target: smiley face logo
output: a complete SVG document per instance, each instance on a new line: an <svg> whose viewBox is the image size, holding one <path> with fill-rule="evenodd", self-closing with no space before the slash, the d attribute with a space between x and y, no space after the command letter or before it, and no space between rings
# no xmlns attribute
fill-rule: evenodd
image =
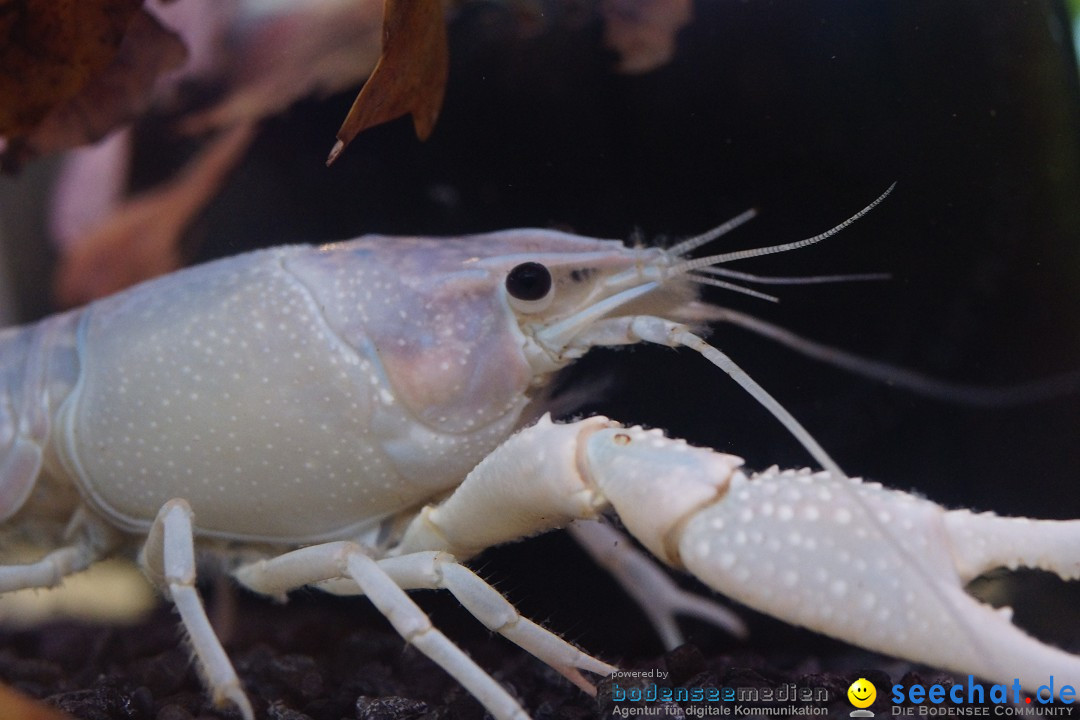
<svg viewBox="0 0 1080 720"><path fill-rule="evenodd" d="M851 704L857 708L865 708L871 705L876 698L876 688L872 683L864 678L858 678L848 689L847 695Z"/></svg>

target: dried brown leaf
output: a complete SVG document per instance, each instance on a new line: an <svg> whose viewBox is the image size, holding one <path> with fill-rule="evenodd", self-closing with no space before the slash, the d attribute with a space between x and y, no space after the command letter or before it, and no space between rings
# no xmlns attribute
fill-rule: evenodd
<svg viewBox="0 0 1080 720"><path fill-rule="evenodd" d="M142 0L0 0L0 134L9 136L28 132L54 108L80 91L93 76L107 66L116 54L130 19L142 4Z"/></svg>
<svg viewBox="0 0 1080 720"><path fill-rule="evenodd" d="M4 685L0 685L0 718L7 720L74 720L70 715L36 700L30 698Z"/></svg>
<svg viewBox="0 0 1080 720"><path fill-rule="evenodd" d="M180 176L166 185L129 200L118 208L100 225L85 237L72 242L61 257L54 284L54 295L61 306L76 306L113 293L140 282L182 268L185 259L181 241L185 230L219 188L246 150L254 134L254 125L238 125L214 139L185 169Z"/></svg>
<svg viewBox="0 0 1080 720"><path fill-rule="evenodd" d="M411 113L417 136L424 141L432 132L441 107L448 75L449 60L446 26L441 2L437 0L386 0L384 10L382 54L372 74L363 87L337 134L337 141L326 163L331 164L344 148L360 131Z"/></svg>
<svg viewBox="0 0 1080 720"><path fill-rule="evenodd" d="M150 14L140 9L131 17L117 51L106 66L92 75L77 93L55 106L36 126L20 137L12 138L3 161L8 168L17 167L33 157L96 141L113 129L140 116L151 103L151 91L155 81L162 73L180 66L186 58L186 49L177 35L165 28Z"/></svg>

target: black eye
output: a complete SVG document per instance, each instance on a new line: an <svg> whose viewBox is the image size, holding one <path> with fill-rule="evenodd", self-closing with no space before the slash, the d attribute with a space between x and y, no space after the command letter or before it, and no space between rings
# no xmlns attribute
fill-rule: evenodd
<svg viewBox="0 0 1080 720"><path fill-rule="evenodd" d="M511 297L524 301L536 301L545 298L551 290L552 284L551 272L542 264L534 262L527 262L516 266L508 274L505 282L507 290Z"/></svg>

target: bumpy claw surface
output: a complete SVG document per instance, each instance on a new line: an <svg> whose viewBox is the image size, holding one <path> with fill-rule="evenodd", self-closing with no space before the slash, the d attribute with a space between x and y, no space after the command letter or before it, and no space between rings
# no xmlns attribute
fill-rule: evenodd
<svg viewBox="0 0 1080 720"><path fill-rule="evenodd" d="M819 473L768 471L751 477L735 474L725 498L696 513L686 524L679 541L679 558L689 571L720 592L774 616L874 650L1010 685L1017 677L1030 692L1053 676L1063 682L1080 681L1080 658L1037 641L1013 625L1009 608L995 609L972 598L962 587L975 576L997 567L1032 567L1051 571L1068 580L1080 576L1080 521L1041 521L946 510L931 502L875 484Z"/></svg>
<svg viewBox="0 0 1080 720"><path fill-rule="evenodd" d="M1030 693L1049 683L1058 688L1080 684L1080 658L1029 637L1011 623L1011 611L982 604L964 591L965 583L990 569L1026 566L1051 571L1066 579L1080 578L1080 521L1041 521L946 510L932 502L876 484L823 472L771 470L748 476L741 471L742 459L664 436L660 431L622 426L601 416L559 425L546 416L506 442L484 460L449 498L420 512L405 531L395 553L443 550L466 558L486 547L614 510L624 527L658 559L692 574L721 593L778 618L874 650L1012 686L1017 679Z"/></svg>

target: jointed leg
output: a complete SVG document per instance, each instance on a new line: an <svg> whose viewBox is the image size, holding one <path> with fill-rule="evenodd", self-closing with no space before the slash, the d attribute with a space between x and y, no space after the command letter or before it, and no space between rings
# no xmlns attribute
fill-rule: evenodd
<svg viewBox="0 0 1080 720"><path fill-rule="evenodd" d="M450 554L438 552L420 552L404 556L380 560L378 565L404 589L447 589L475 617L491 630L502 635L561 673L585 692L595 695L595 687L581 675L580 669L605 676L618 669L594 658L523 616L496 590L467 567L459 563Z"/></svg>
<svg viewBox="0 0 1080 720"><path fill-rule="evenodd" d="M570 525L567 530L598 565L611 574L647 615L667 648L672 649L685 641L676 621L677 615L688 615L715 625L740 638L748 634L745 625L736 614L712 600L679 587L667 572L650 556L636 548L628 537L611 526L599 521L580 520Z"/></svg>
<svg viewBox="0 0 1080 720"><path fill-rule="evenodd" d="M140 556L140 562L149 577L164 590L176 606L193 647L215 703L221 704L225 699L233 702L240 710L245 720L253 720L254 714L233 667L210 623L195 587L195 564L192 513L187 501L175 499L166 503L158 513Z"/></svg>
<svg viewBox="0 0 1080 720"><path fill-rule="evenodd" d="M234 574L242 584L258 592L279 596L294 588L344 577L353 583L361 593L367 596L404 639L430 658L465 687L494 716L500 719L527 718L525 711L501 686L436 628L387 571L354 543L334 542L301 549L272 559L256 562L238 569ZM417 578L423 575L414 568L404 567L397 573Z"/></svg>
<svg viewBox="0 0 1080 720"><path fill-rule="evenodd" d="M0 593L29 588L47 588L57 586L64 577L86 569L89 565L102 558L91 547L81 542L52 551L39 560L33 563L0 567Z"/></svg>
<svg viewBox="0 0 1080 720"><path fill-rule="evenodd" d="M84 570L94 563L104 558L116 545L118 538L116 532L110 528L100 526L78 512L70 525L77 530L77 539L69 545L54 550L35 562L21 565L0 566L0 594L26 588L49 588L58 585L64 577Z"/></svg>
<svg viewBox="0 0 1080 720"><path fill-rule="evenodd" d="M475 617L489 629L502 635L558 671L586 693L595 694L595 687L580 674L582 670L606 676L618 669L592 657L520 614L498 591L448 553L425 551L377 561L378 567L402 589L446 589ZM319 572L307 553L317 548L307 548L289 554L241 568L236 574L239 581L257 592L279 596L292 589L307 584L312 584L336 594L347 595L365 594L352 578L316 578L312 571Z"/></svg>

